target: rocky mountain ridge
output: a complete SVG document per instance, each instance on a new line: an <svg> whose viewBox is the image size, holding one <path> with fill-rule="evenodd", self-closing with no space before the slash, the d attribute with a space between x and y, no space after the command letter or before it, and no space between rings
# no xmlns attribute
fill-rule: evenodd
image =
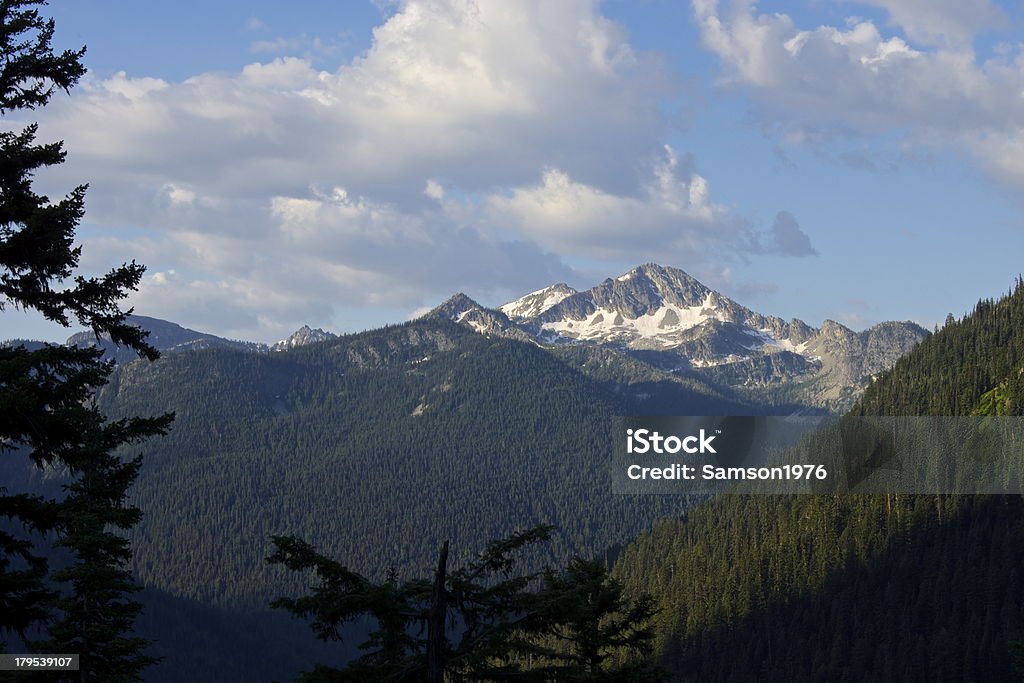
<svg viewBox="0 0 1024 683"><path fill-rule="evenodd" d="M541 345L589 344L618 349L667 372L698 374L726 386L752 394L762 401L781 393L814 406L838 410L845 408L876 375L888 368L929 333L913 322L885 322L859 333L828 319L818 329L798 319L786 320L754 311L706 286L680 269L645 263L616 278L610 278L583 292L558 283L488 311L463 295L455 306L461 313L453 318L485 334L516 337L522 332Z"/></svg>
<svg viewBox="0 0 1024 683"><path fill-rule="evenodd" d="M337 338L336 334L324 330L320 328L312 329L308 325L304 325L288 337L275 343L269 349L273 351L282 351L310 344L323 342Z"/></svg>
<svg viewBox="0 0 1024 683"><path fill-rule="evenodd" d="M427 316L451 321L485 336L507 338L551 349L568 346L598 347L640 361L658 372L694 379L761 405L794 404L837 411L847 408L876 376L891 366L929 333L913 322L883 322L859 333L828 319L818 329L798 319L788 320L756 312L717 292L681 270L649 263L581 292L559 282L490 310L460 292L430 311ZM130 321L150 331L150 341L164 354L221 347L255 353L281 352L337 339L337 335L305 325L289 337L272 345L226 339L153 318L133 315ZM68 344L99 345L120 364L136 359L135 354L86 332L70 337Z"/></svg>

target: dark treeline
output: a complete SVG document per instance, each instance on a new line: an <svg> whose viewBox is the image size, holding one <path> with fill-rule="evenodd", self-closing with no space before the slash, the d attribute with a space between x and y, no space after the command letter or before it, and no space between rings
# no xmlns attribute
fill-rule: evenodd
<svg viewBox="0 0 1024 683"><path fill-rule="evenodd" d="M660 651L682 680L1004 680L1020 676L1013 654L1024 633L1024 507L1019 497L889 496L729 497L701 505L681 519L661 522L625 550L615 571L633 590L652 592L663 608L658 622ZM886 415L1022 414L1020 377L1024 358L1024 287L1019 286L1005 299L981 302L970 316L949 323L917 347L869 388L854 413Z"/></svg>

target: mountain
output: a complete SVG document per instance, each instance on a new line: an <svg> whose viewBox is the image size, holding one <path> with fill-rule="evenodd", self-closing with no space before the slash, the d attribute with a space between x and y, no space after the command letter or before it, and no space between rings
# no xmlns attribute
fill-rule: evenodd
<svg viewBox="0 0 1024 683"><path fill-rule="evenodd" d="M263 343L233 340L183 327L175 323L147 316L133 315L128 318L129 323L149 331L148 342L162 353L173 353L217 348L232 349L255 353L264 353L270 351L279 351L335 339L337 335L319 328L313 329L305 324L288 337L269 346ZM103 336L98 340L92 332L84 331L70 336L65 344L86 347L99 345L108 357L112 357L119 363L131 362L139 357L134 352L116 346Z"/></svg>
<svg viewBox="0 0 1024 683"><path fill-rule="evenodd" d="M193 660L205 663L194 679L227 682L248 680L222 652L237 649L253 659L247 671L273 671L281 680L311 662L288 644L306 636L304 624L268 618L264 612L270 598L301 591L304 580L265 564L270 535L296 533L356 570L380 579L391 567L402 577L427 569L443 539L471 548L541 521L560 527L556 542L528 559L533 567L579 554L609 558L656 519L683 514L695 501L673 496L628 497L612 494L609 473L615 416L640 414L697 415L788 414L805 406L777 389L790 386L801 401L803 386L780 378L805 377L814 360L803 353L842 358L857 379L898 354L901 342L886 325L860 335L830 324L816 330L799 322L760 317L676 270L647 265L583 293L561 287L505 310L491 310L458 293L418 320L315 342L319 331L303 328L274 354L266 346L228 340L151 318L135 317L165 354L156 362L122 362L98 396L101 408L112 418L176 412L171 434L144 445L145 461L131 496L145 513L132 535L134 572L145 588L147 635L169 644L157 676L170 681ZM574 338L543 326L592 319L598 311L612 312L608 338ZM41 477L9 458L0 480L13 484L27 475L40 487L59 487L60 472ZM795 349L752 350L753 330L763 335ZM185 614L209 614L198 634L176 622ZM263 630L261 639L240 631L248 617ZM817 373L839 381L839 372L822 361ZM656 333L644 341L644 318L654 319ZM749 362L708 362L732 353ZM683 312L702 321L684 330ZM757 388L774 391L769 402L756 397ZM94 343L89 335L71 341Z"/></svg>
<svg viewBox="0 0 1024 683"><path fill-rule="evenodd" d="M173 353L217 348L238 350L250 352L265 352L268 348L260 343L231 340L183 327L178 324L146 316L134 315L128 317L127 322L149 331L148 342L162 353ZM97 338L92 332L84 331L75 334L68 338L66 344L81 347L100 346L104 351L106 356L121 364L137 360L139 356L131 350L115 345L106 337Z"/></svg>
<svg viewBox="0 0 1024 683"><path fill-rule="evenodd" d="M502 311L485 308L464 294L460 292L450 298L431 311L427 313L425 317L442 319L457 323L486 336L495 336L524 341L531 341L531 336L517 325Z"/></svg>
<svg viewBox="0 0 1024 683"><path fill-rule="evenodd" d="M582 292L560 282L490 310L460 292L430 311L425 317L450 320L483 335L535 343L549 349L568 346L599 347L627 354L658 371L695 381L711 392L751 404L767 406L799 406L836 411L847 409L874 378L929 334L913 322L885 322L859 333L828 319L817 329L797 319L788 321L753 311L709 288L682 270L648 263ZM150 342L163 353L227 347L256 353L285 350L335 339L337 335L306 325L272 346L226 339L146 316L132 316L129 321L150 331ZM119 363L134 361L137 355L101 339L98 344ZM98 342L91 333L83 332L69 337L68 344L94 345Z"/></svg>
<svg viewBox="0 0 1024 683"><path fill-rule="evenodd" d="M886 322L859 334L831 320L817 329L797 319L789 321L757 313L711 289L681 270L648 263L580 293L559 283L502 306L504 328L513 325L544 345L595 345L622 350L658 368L672 372L693 372L712 382L738 390L754 401L772 403L793 402L835 410L848 407L870 381L928 335L924 329L911 322ZM480 328L478 313L464 321Z"/></svg>
<svg viewBox="0 0 1024 683"><path fill-rule="evenodd" d="M157 361L122 364L99 394L100 405L110 417L176 412L170 435L145 444L145 460L132 496L145 514L133 533L133 570L147 590L147 635L200 650L162 650L170 657L159 669L168 680L194 657L211 664L193 680L246 681L221 652L233 642L271 670L308 668L310 662L286 645L296 638L308 638L305 625L294 620L288 633L268 629L263 652L253 652L251 634L211 633L198 644L174 620L188 605L217 610L216 624L238 624L248 613L259 614L273 597L300 591L304 581L265 563L271 534L297 533L360 572L380 579L392 567L403 577L428 568L444 538L463 547L481 547L488 541L543 521L559 525L557 542L529 559L533 567L579 553L593 557L628 541L658 518L679 513L690 501L669 495L632 499L611 493L610 469L614 416L663 410L671 414L745 414L758 409L693 378L665 373L612 349L593 347L542 348L528 338L508 338L516 329L502 312L489 312L465 297L454 297L430 315L399 325L260 355L226 346L166 355ZM477 333L466 322L471 321L496 334Z"/></svg>
<svg viewBox="0 0 1024 683"><path fill-rule="evenodd" d="M279 341L270 347L272 351L281 351L301 346L328 341L337 338L337 335L319 328L311 329L308 325L304 325L287 338Z"/></svg>
<svg viewBox="0 0 1024 683"><path fill-rule="evenodd" d="M501 306L500 310L513 320L527 320L535 317L545 312L566 298L578 292L564 283L559 283L528 294L520 298Z"/></svg>
<svg viewBox="0 0 1024 683"><path fill-rule="evenodd" d="M631 592L651 591L662 610L657 625L661 654L677 680L723 681L742 680L784 681L803 680L893 681L916 680L1020 680L1020 648L1024 637L1024 499L1017 496L878 495L766 496L725 496L690 509L683 517L663 520L625 549L613 570ZM851 412L856 415L1024 415L1024 283L1019 282L1014 292L999 301L981 301L972 313L929 336L868 387Z"/></svg>

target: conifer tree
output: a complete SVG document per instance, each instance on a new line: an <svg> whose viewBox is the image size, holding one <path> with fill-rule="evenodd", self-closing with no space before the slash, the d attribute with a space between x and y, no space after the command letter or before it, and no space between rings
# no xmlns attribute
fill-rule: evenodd
<svg viewBox="0 0 1024 683"><path fill-rule="evenodd" d="M539 526L490 543L474 560L451 572L448 568L448 543L442 547L433 577L397 583L392 575L382 584L375 583L317 552L312 546L295 537L273 536L276 551L266 560L296 571L314 572L320 583L309 596L276 599L271 605L312 621L311 626L320 640L342 640L345 624L367 617L379 626L359 648L367 653L340 670L319 666L299 679L305 683L325 681L385 681L393 683L440 681L542 680L525 674L516 633L536 626L528 586L538 577L534 574L516 575L513 571L519 550L550 538L551 526Z"/></svg>
<svg viewBox="0 0 1024 683"><path fill-rule="evenodd" d="M544 573L543 585L535 597L536 610L541 624L540 634L547 637L539 642L550 644L535 651L535 656L553 663L543 668L549 680L566 681L629 681L637 683L664 681L667 673L650 658L653 648L654 632L651 622L655 614L654 601L648 594L629 601L621 581L610 577L604 563L576 558L563 570L548 569Z"/></svg>
<svg viewBox="0 0 1024 683"><path fill-rule="evenodd" d="M293 537L273 537L276 550L267 560L297 571L312 572L319 581L311 594L296 598L280 598L271 605L310 620L317 637L326 641L343 639L345 625L365 617L378 625L360 648L366 653L341 670L320 665L300 678L303 683L366 681L398 683L445 681L523 681L529 683L621 681L653 682L664 680L664 672L651 661L653 604L649 595L632 602L625 597L621 583L610 578L603 564L576 559L564 571L550 570L540 573L515 573L516 554L528 545L548 540L552 527L540 526L491 543L476 559L450 572L448 568L448 543L443 544L433 578L397 583L393 573L379 585L318 553L311 545Z"/></svg>
<svg viewBox="0 0 1024 683"><path fill-rule="evenodd" d="M165 431L172 416L107 422L91 401L96 389L105 383L113 367L100 359L101 350L48 345L34 351L22 347L0 347L0 457L25 457L40 468L49 468L70 478L65 495L53 500L0 488L0 516L21 532L0 531L0 632L14 632L26 641L57 617L45 647L82 648L83 680L135 680L146 659L140 652L142 643L130 635L131 621L138 609L127 597L133 588L125 567L129 555L126 542L112 531L132 528L140 513L125 503L125 493L137 474L138 460L125 463L113 453L121 446ZM0 131L0 309L34 311L66 328L75 322L152 360L158 356L141 329L125 322L131 311L121 310L120 301L138 286L145 268L132 261L96 278L77 273L82 248L75 245L75 230L84 214L85 184L75 188L57 202L32 190L35 173L65 160L62 142L36 143L38 124L30 123L20 130ZM39 14L44 0L0 0L0 115L6 119L45 106L57 91L69 91L84 74L83 49L53 52L54 21ZM51 576L45 544L55 539L72 554L72 564ZM98 647L101 640L120 649L103 669L85 648Z"/></svg>

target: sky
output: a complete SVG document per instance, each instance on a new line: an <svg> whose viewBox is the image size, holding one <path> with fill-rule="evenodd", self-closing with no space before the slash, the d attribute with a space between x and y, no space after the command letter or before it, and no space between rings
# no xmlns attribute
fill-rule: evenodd
<svg viewBox="0 0 1024 683"><path fill-rule="evenodd" d="M83 273L99 273L131 259L149 268L140 288L128 302L137 312L232 338L274 342L304 324L344 333L407 320L460 291L491 307L558 281L583 289L647 261L675 266L756 311L818 324L831 318L858 330L884 320L914 320L929 328L1009 289L1024 266L1024 9L992 0L692 0L456 0L142 3L123 0L52 0L44 11L56 20L55 44L62 49L86 45L87 77L37 112L10 114L0 124L13 129L38 120L41 140L64 139L68 162L40 173L36 186L54 199L88 182L87 214L79 230ZM0 312L0 336L61 340L69 334L25 311Z"/></svg>

